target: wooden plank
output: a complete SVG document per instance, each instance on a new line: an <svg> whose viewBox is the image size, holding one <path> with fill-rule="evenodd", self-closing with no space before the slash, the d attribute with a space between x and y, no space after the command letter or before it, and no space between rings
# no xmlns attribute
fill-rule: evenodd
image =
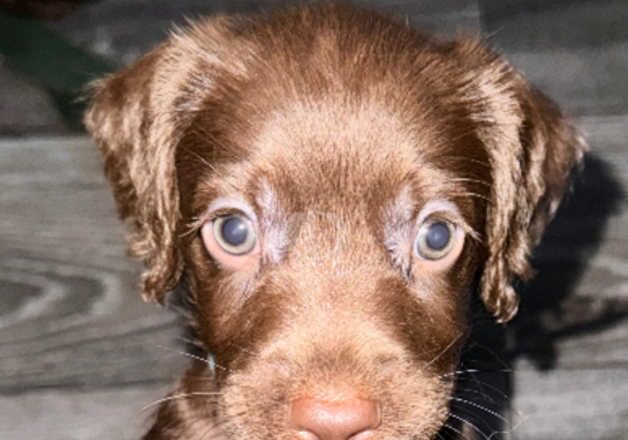
<svg viewBox="0 0 628 440"><path fill-rule="evenodd" d="M4 99L0 99L0 133L7 135L43 133L61 133L76 130L76 111L82 107L71 98L84 82L111 68L101 60L107 60L110 65L121 66L129 63L165 38L174 25L184 26L186 17L193 18L215 14L242 13L267 9L293 2L282 0L257 1L253 0L183 0L174 2L169 0L109 0L87 3L62 19L44 24L27 22L32 29L24 27L23 20L4 17L8 25L0 25L0 30L12 36L0 40L9 52L4 51L8 62L0 65L0 86ZM364 0L358 2L370 7L381 9L406 19L416 26L443 34L463 30L479 33L480 27L479 11L476 0L428 0L419 2L411 0ZM27 81L24 75L16 76L7 70L7 64L17 67L31 78ZM69 47L59 36L76 47ZM18 30L19 39L9 25Z"/></svg>
<svg viewBox="0 0 628 440"><path fill-rule="evenodd" d="M65 391L52 390L26 393L16 396L0 396L0 438L7 440L29 439L38 440L137 440L146 429L153 407L146 410L142 408L167 394L165 387L134 387L119 389L83 391L79 390Z"/></svg>
<svg viewBox="0 0 628 440"><path fill-rule="evenodd" d="M490 41L500 49L515 65L526 73L529 78L573 113L603 115L624 113L628 107L628 89L626 85L626 73L628 69L628 28L625 24L628 16L625 0L607 0L594 2L562 0L554 1L480 0L483 31L490 36Z"/></svg>
<svg viewBox="0 0 628 440"><path fill-rule="evenodd" d="M120 64L127 64L163 39L174 25L185 25L185 17L196 18L208 15L250 12L270 9L286 4L294 5L294 1L284 0L268 0L264 1L248 0L188 0L173 2L169 0L155 0L148 2L141 0L108 0L86 5L68 16L50 26L78 46ZM384 10L409 19L415 25L443 33L447 33L462 29L480 32L479 8L476 0L426 0L422 1L408 0L359 0L354 3ZM306 0L300 3L312 2Z"/></svg>
<svg viewBox="0 0 628 440"><path fill-rule="evenodd" d="M126 257L122 228L117 220L109 190L105 184L95 148L83 138L61 138L57 140L0 141L0 213L0 390L15 392L30 388L60 386L108 385L135 382L169 381L176 376L184 357L172 350L177 333L173 315L165 311L146 306L140 300L135 287L138 268Z"/></svg>
<svg viewBox="0 0 628 440"><path fill-rule="evenodd" d="M518 371L515 375L515 384L513 404L513 430L511 434L513 440L537 440L541 439L564 440L620 440L628 438L628 398L628 368L622 368L595 370L559 370L549 373L534 371Z"/></svg>
<svg viewBox="0 0 628 440"><path fill-rule="evenodd" d="M628 9L624 0L601 0L597 1L561 0L546 1L542 0L479 0L483 29L499 42L499 46L513 50L527 50L560 49L586 47L603 47L615 42L628 41L628 29L625 24L628 20Z"/></svg>
<svg viewBox="0 0 628 440"><path fill-rule="evenodd" d="M470 34L479 34L481 29L480 12L477 0L424 0L420 1L404 0L387 1L379 0L363 0L359 3L372 7L375 7L398 16L406 17L411 24L419 29L434 32L441 35L452 35L459 32L464 32Z"/></svg>
<svg viewBox="0 0 628 440"><path fill-rule="evenodd" d="M541 48L529 51L506 49L502 50L508 60L525 73L530 80L555 99L572 114L583 115L598 115L623 114L628 106L628 96L625 73L628 69L628 42L614 42L601 47L589 47L569 49L549 49Z"/></svg>

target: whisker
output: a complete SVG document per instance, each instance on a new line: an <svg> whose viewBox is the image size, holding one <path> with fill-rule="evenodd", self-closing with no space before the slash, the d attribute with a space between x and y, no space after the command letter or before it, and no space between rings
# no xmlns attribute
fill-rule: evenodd
<svg viewBox="0 0 628 440"><path fill-rule="evenodd" d="M505 360L497 353L493 349L482 343L481 343L475 338L471 337L468 342L468 350L474 350L479 349L492 356L492 358L496 361L502 366L504 367L504 370L508 370L509 373L512 373L514 371L509 367L509 363Z"/></svg>
<svg viewBox="0 0 628 440"><path fill-rule="evenodd" d="M498 394L502 396L505 400L510 400L510 396L504 392L504 391L497 387L497 386L485 381L481 380L474 376L471 376L470 380L474 382L480 387L486 387Z"/></svg>
<svg viewBox="0 0 628 440"><path fill-rule="evenodd" d="M453 345L465 334L461 332L459 334L454 337L448 345L444 347L444 349L440 352L431 360L425 365L428 366L432 364L437 360L453 346Z"/></svg>
<svg viewBox="0 0 628 440"><path fill-rule="evenodd" d="M159 399L152 402L143 407L141 411L145 411L150 408L163 403L174 400L192 397L213 397L218 396L224 394L221 392L190 392L192 393L187 393L175 395L168 396L164 398Z"/></svg>
<svg viewBox="0 0 628 440"><path fill-rule="evenodd" d="M192 338L188 338L183 336L177 336L176 339L193 345L198 343L198 341Z"/></svg>
<svg viewBox="0 0 628 440"><path fill-rule="evenodd" d="M484 440L490 440L488 436L479 428L474 424L468 420L464 418L450 412L449 416L461 422L466 424L479 434L481 435Z"/></svg>
<svg viewBox="0 0 628 440"><path fill-rule="evenodd" d="M509 425L511 423L503 415L497 412L483 406L474 402L454 396L449 399L452 400L469 405L470 406L481 410L497 418L501 421Z"/></svg>
<svg viewBox="0 0 628 440"><path fill-rule="evenodd" d="M456 376L463 374L472 373L477 373L482 371L478 369L467 369L463 370L458 370L448 373L443 374L437 377L442 378Z"/></svg>
<svg viewBox="0 0 628 440"><path fill-rule="evenodd" d="M183 351L175 351L178 353L184 356L192 359L197 360L204 363L209 364L208 360L207 359L190 353Z"/></svg>
<svg viewBox="0 0 628 440"><path fill-rule="evenodd" d="M444 426L442 427L449 429L458 435L458 437L462 439L467 437L464 437L462 431L461 431L458 429L447 423L446 423L442 425Z"/></svg>
<svg viewBox="0 0 628 440"><path fill-rule="evenodd" d="M437 377L442 378L451 376L455 376L457 377L464 374L490 373L505 373L509 374L513 373L513 370L509 368L501 369L493 369L487 370L475 369L469 368L471 369L458 370L448 373L443 374Z"/></svg>
<svg viewBox="0 0 628 440"><path fill-rule="evenodd" d="M185 343L204 352L206 351L204 345L200 340L181 336L177 336L174 338Z"/></svg>
<svg viewBox="0 0 628 440"><path fill-rule="evenodd" d="M214 362L210 364L207 358L205 358L183 351L175 349L165 346L157 344L156 347L169 351L173 353L179 354L188 358L199 361L208 365L212 365L224 371L228 371L227 368L217 364Z"/></svg>
<svg viewBox="0 0 628 440"><path fill-rule="evenodd" d="M462 395L466 395L467 393L471 393L479 397L485 401L492 404L508 404L508 399L503 396L496 396L500 399L495 398L495 396L492 396L485 391L472 388L468 387L462 387L456 386L456 392L453 394Z"/></svg>

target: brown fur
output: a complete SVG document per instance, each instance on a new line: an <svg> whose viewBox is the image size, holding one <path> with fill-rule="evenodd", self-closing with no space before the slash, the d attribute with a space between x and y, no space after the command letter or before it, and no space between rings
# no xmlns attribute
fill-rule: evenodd
<svg viewBox="0 0 628 440"><path fill-rule="evenodd" d="M478 40L439 41L374 13L343 7L326 5L296 8L261 16L206 19L180 31L132 66L95 84L85 123L101 148L121 217L129 221L131 250L146 264L141 290L146 299L159 301L185 277L194 328L203 349L214 354L218 367L213 375L202 361L195 362L172 395L193 394L164 402L146 439L294 439L285 419L286 404L301 395L334 400L346 391L380 401L383 409L383 421L373 439L429 439L438 431L448 414L451 379L467 330L468 299L477 276L485 306L502 322L516 314L518 300L511 283L532 275L527 258L558 206L572 169L580 160L585 147L553 103L527 83L518 72ZM204 249L197 230L209 203L216 197L239 193L257 211L262 235L282 230L282 245L264 257L252 275L223 271ZM431 273L392 257L385 236L413 219L426 201L441 198L456 203L468 229L464 250L452 268L442 273Z"/></svg>

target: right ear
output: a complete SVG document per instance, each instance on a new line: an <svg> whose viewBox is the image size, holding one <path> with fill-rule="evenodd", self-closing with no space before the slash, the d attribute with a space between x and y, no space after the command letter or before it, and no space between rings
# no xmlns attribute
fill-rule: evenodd
<svg viewBox="0 0 628 440"><path fill-rule="evenodd" d="M105 173L112 187L120 217L127 222L129 229L128 241L131 253L143 262L146 268L142 276L141 293L146 300L162 301L166 292L174 288L183 269L178 240L180 225L179 195L175 165L175 151L183 134L204 100L211 91L213 74L220 65L217 48L224 44L228 28L226 19L214 19L192 26L190 30L173 34L169 40L146 55L130 67L93 83L90 88L90 104L84 119L85 126L97 143L103 156Z"/></svg>
<svg viewBox="0 0 628 440"><path fill-rule="evenodd" d="M513 285L516 280L528 280L534 275L529 261L533 250L541 238L543 231L553 217L587 148L583 139L555 103L527 82L523 76L499 56L479 41L466 40L458 43L456 49L457 59L462 60L470 71L461 90L466 94L464 102L474 110L473 118L478 122L477 134L485 144L491 165L492 188L490 204L487 211L486 242L488 257L481 279L482 298L488 310L501 322L510 321L517 311L519 299Z"/></svg>

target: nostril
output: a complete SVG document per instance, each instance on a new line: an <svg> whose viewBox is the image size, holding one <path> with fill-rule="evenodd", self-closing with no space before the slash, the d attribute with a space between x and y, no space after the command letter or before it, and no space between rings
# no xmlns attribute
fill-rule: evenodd
<svg viewBox="0 0 628 440"><path fill-rule="evenodd" d="M320 440L320 438L315 434L309 431L303 430L299 430L298 435L297 433L298 439L299 440Z"/></svg>
<svg viewBox="0 0 628 440"><path fill-rule="evenodd" d="M290 422L292 427L298 431L300 440L368 440L373 432L381 424L381 415L378 401L357 398L338 401L327 401L309 398L302 398L292 402L290 410Z"/></svg>

